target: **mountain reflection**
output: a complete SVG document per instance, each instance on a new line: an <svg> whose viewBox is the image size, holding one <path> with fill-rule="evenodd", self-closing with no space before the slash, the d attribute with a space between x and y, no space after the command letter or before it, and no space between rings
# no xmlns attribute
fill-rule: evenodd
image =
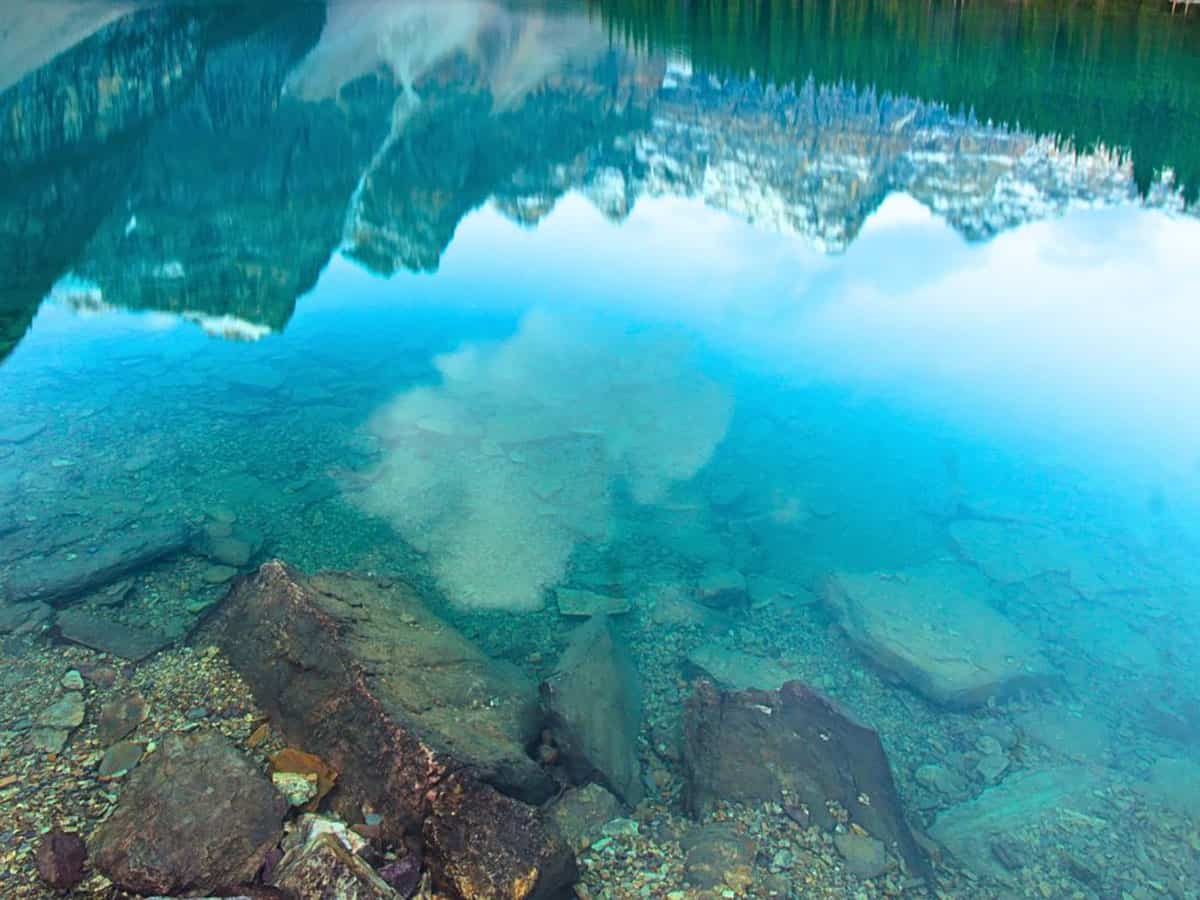
<svg viewBox="0 0 1200 900"><path fill-rule="evenodd" d="M5 35L0 100L0 360L18 343L42 299L59 283L57 295L89 304L174 312L221 336L251 339L283 328L332 255L339 250L374 272L435 271L463 216L487 201L522 225L534 225L568 192L579 191L611 218L621 220L641 196L688 196L765 228L794 234L828 253L845 251L871 213L894 191L910 193L971 241L1081 205L1142 203L1181 210L1186 202L1167 177L1139 190L1133 157L1121 147L1077 153L1054 137L983 122L934 101L891 93L896 84L845 83L832 63L773 87L751 77L752 67L712 62L712 46L697 38L697 59L724 73L721 78L665 54L678 43L659 20L623 3L544 8L474 0L439 3L333 0L285 5L125 5L49 2L41 19L23 16Z"/></svg>

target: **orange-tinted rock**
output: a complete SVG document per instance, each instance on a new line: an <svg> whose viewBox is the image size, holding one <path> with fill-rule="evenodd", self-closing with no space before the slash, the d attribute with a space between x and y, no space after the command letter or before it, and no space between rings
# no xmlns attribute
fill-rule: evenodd
<svg viewBox="0 0 1200 900"><path fill-rule="evenodd" d="M532 808L503 795L492 788L455 773L441 789L423 831L426 852L436 887L453 896L465 898L507 898L518 900L553 897L575 879L575 861L562 836Z"/></svg>
<svg viewBox="0 0 1200 900"><path fill-rule="evenodd" d="M338 772L320 757L292 747L288 747L274 754L270 760L272 772L283 772L304 775L315 775L317 780L317 794L306 808L310 810L315 810L323 798L333 789L338 777Z"/></svg>

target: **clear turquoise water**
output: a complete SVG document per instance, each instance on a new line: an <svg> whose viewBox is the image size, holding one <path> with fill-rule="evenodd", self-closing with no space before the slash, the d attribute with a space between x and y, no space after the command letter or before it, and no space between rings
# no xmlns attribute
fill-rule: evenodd
<svg viewBox="0 0 1200 900"><path fill-rule="evenodd" d="M978 121L925 98L892 97L863 85L808 82L784 92L620 45L596 13L528 14L467 4L436 16L407 5L350 23L335 4L322 23L292 13L212 44L188 75L197 81L97 148L43 123L54 152L4 177L14 345L0 369L0 567L91 552L134 522L233 522L256 562L277 555L309 570L329 567L405 573L494 653L519 658L560 632L554 590L577 586L634 600L630 637L646 670L683 672L696 645L782 661L880 727L912 816L928 827L964 798L939 795L915 773L954 755L975 796L1021 772L1053 771L1125 795L1169 825L1157 832L1101 810L1122 828L1058 836L1100 862L1102 885L1084 896L1119 896L1158 878L1194 897L1197 858L1184 839L1200 806L1200 414L1200 307L1196 303L1200 219L1167 179L1140 190L1122 148L1069 150L1045 135ZM974 652L1000 621L1047 670L1046 687L953 712L868 663L826 604L827 581L862 574L901 584L939 572L922 595L936 640ZM116 616L181 635L223 588L205 583L203 555L182 554L141 573L142 588ZM712 571L743 578L751 605L716 630L697 626L687 611ZM995 721L1023 729L1007 773L990 780L972 770L974 741ZM80 155L111 154L124 178L97 216L79 211L104 191L73 181ZM445 54L389 52L359 64L365 35L390 32ZM957 579L983 576L982 602L954 609ZM1153 848L1136 876L1114 864L1132 842ZM1029 852L1051 870L1062 861L1046 836ZM652 637L675 629L684 636L671 657ZM1033 891L1032 874L1007 872L1012 891ZM55 184L64 203L34 201Z"/></svg>

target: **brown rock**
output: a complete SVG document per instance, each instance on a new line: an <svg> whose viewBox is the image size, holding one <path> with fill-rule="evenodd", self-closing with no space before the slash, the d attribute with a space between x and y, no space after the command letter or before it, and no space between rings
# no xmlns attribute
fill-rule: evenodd
<svg viewBox="0 0 1200 900"><path fill-rule="evenodd" d="M247 746L252 749L256 748L270 736L270 727L268 723L264 722L256 727L251 733L246 741Z"/></svg>
<svg viewBox="0 0 1200 900"><path fill-rule="evenodd" d="M739 801L785 800L789 805L806 807L818 825L832 825L826 801L835 801L848 813L850 822L861 827L899 856L913 874L928 875L928 864L905 821L884 750L875 731L855 721L831 701L798 681L787 682L778 691L719 691L709 682L701 681L689 701L685 717L685 768L688 810L694 815L704 814L719 799Z"/></svg>
<svg viewBox="0 0 1200 900"><path fill-rule="evenodd" d="M97 727L97 737L102 745L107 746L127 736L145 720L147 712L146 702L140 692L134 691L102 706Z"/></svg>
<svg viewBox="0 0 1200 900"><path fill-rule="evenodd" d="M209 624L210 634L251 687L275 728L290 742L313 751L341 774L333 798L338 809L375 809L384 840L394 842L424 827L432 812L444 810L451 786L462 795L448 805L470 817L462 797L483 801L516 820L531 818L524 844L512 845L508 831L492 828L476 835L473 853L508 858L520 848L534 860L557 859L563 844L543 827L536 812L524 803L541 803L553 793L553 782L524 751L540 732L535 688L514 668L489 659L451 627L428 611L408 586L335 572L307 577L274 560L237 584ZM563 864L533 880L541 891L563 886L552 882L569 869ZM434 874L455 862L431 852L427 861ZM441 811L437 836L453 833Z"/></svg>
<svg viewBox="0 0 1200 900"><path fill-rule="evenodd" d="M455 774L443 785L423 830L427 856L436 887L459 898L508 898L519 900L555 897L577 877L574 856L557 830L546 824L533 808L500 794L495 789Z"/></svg>
<svg viewBox="0 0 1200 900"><path fill-rule="evenodd" d="M210 893L254 878L268 851L278 843L287 806L264 775L225 738L216 731L198 731L183 735L172 734L134 771L115 811L96 833L92 846L96 867L120 887L143 894Z"/></svg>
<svg viewBox="0 0 1200 900"><path fill-rule="evenodd" d="M45 835L37 851L37 867L40 876L45 883L58 890L69 890L82 880L87 852L84 842L78 834L66 832L60 829L55 829Z"/></svg>

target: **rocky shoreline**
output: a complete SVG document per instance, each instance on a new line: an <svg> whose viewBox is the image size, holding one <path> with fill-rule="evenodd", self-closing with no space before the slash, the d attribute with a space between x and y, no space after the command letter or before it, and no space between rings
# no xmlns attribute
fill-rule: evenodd
<svg viewBox="0 0 1200 900"><path fill-rule="evenodd" d="M932 871L902 817L882 748L858 752L866 730L797 681L778 691L721 691L703 679L685 714L687 735L681 759L692 822L645 800L637 738L642 726L631 681L603 613L579 626L559 664L540 689L514 667L489 659L400 582L338 573L305 576L274 559L237 581L194 638L206 650L171 650L144 663L113 666L76 647L65 654L79 662L58 680L64 690L33 722L33 728L61 726L73 740L58 759L97 765L98 806L54 824L23 855L49 888L148 895L239 894L290 897L592 897L589 878L610 853L644 847L656 829L678 844L683 882L670 892L669 861L644 873L665 883L643 896L757 896L756 846L732 800L778 807L793 826L825 833L851 873L916 889ZM238 700L217 711L197 704L167 720L152 716L138 686L164 667ZM727 775L755 757L783 781L748 792ZM796 743L797 716L837 734ZM767 727L743 728L738 714L768 718ZM811 784L821 769L827 774L816 791L788 789ZM34 655L32 677L55 659ZM4 786L26 796L20 777ZM30 884L18 896L37 896Z"/></svg>
<svg viewBox="0 0 1200 900"><path fill-rule="evenodd" d="M276 559L235 579L222 598L206 605L183 644L122 659L50 630L10 634L4 646L6 695L0 703L0 800L13 812L0 835L0 872L13 897L237 894L256 897L668 897L1103 896L1102 844L1088 851L1087 832L1118 818L1157 838L1138 847L1188 846L1187 815L1167 819L1102 768L1081 782L1082 768L1039 755L1036 741L1074 753L1080 742L1039 719L1024 687L1010 693L1011 657L992 674L974 669L960 691L958 665L923 663L931 682L887 649L904 646L903 630L871 628L878 587L892 600L920 587L919 575L830 579L823 596L759 605L744 582L691 598L663 596L634 615L605 595L573 596L549 650L518 661L492 656L513 637L464 629L426 603L420 589L401 579L341 572L307 575ZM830 658L817 670L758 654L755 641L726 642L747 616L759 626L810 608L824 603L842 635L879 669L953 710L968 697L981 708L973 749L910 769L911 749L897 763L893 735L864 725L826 696L842 665ZM1167 896L1189 898L1186 881L1162 880ZM1001 719L994 697L1012 694ZM1033 653L1030 672L1046 665Z"/></svg>

